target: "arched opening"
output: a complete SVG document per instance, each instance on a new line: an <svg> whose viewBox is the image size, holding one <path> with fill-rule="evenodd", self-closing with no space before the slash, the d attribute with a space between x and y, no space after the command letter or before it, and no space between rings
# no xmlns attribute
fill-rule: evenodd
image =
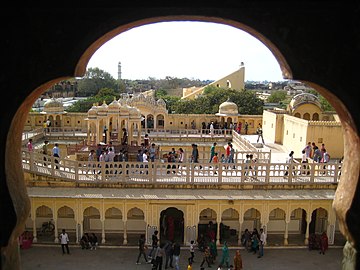
<svg viewBox="0 0 360 270"><path fill-rule="evenodd" d="M292 211L290 215L290 221L288 227L288 240L289 244L298 243L304 243L306 231L307 229L306 212L305 210L301 208L297 208Z"/></svg>
<svg viewBox="0 0 360 270"><path fill-rule="evenodd" d="M248 209L244 214L244 220L243 227L244 229L248 229L249 231L253 231L253 229L257 229L259 232L261 224L260 221L261 216L260 212L256 209L254 208L250 208L252 209Z"/></svg>
<svg viewBox="0 0 360 270"><path fill-rule="evenodd" d="M239 213L238 211L232 208L230 208L225 210L222 214L222 216L220 226L220 241L222 244L225 240L230 245L237 245L240 232Z"/></svg>
<svg viewBox="0 0 360 270"><path fill-rule="evenodd" d="M285 236L286 226L286 220L285 222L286 215L284 210L279 208L277 208L272 210L269 214L269 221L267 225L268 238L267 239L268 243L272 245L283 245Z"/></svg>
<svg viewBox="0 0 360 270"><path fill-rule="evenodd" d="M111 244L116 245L123 242L123 237L122 233L124 228L124 225L122 213L119 209L115 207L111 207L105 211L105 216L104 227L106 235L106 242Z"/></svg>
<svg viewBox="0 0 360 270"><path fill-rule="evenodd" d="M311 219L309 226L309 234L320 234L325 231L326 232L327 231L328 221L328 213L325 209L321 208L317 208L312 212Z"/></svg>
<svg viewBox="0 0 360 270"><path fill-rule="evenodd" d="M160 236L161 242L169 241L174 242L183 243L184 241L184 213L180 210L174 207L170 207L165 210L161 211L160 218Z"/></svg>
<svg viewBox="0 0 360 270"><path fill-rule="evenodd" d="M310 114L308 113L304 113L303 118L303 119L308 120L310 120Z"/></svg>
<svg viewBox="0 0 360 270"><path fill-rule="evenodd" d="M90 206L92 207L88 207L84 210L83 217L83 232L85 233L95 232L101 232L102 225L101 227L100 213L98 209L94 207Z"/></svg>
<svg viewBox="0 0 360 270"><path fill-rule="evenodd" d="M72 242L75 242L76 236L76 225L75 214L73 209L67 206L63 206L58 209L57 214L57 230L59 234L63 229L65 229L69 236L69 240L70 238Z"/></svg>
<svg viewBox="0 0 360 270"><path fill-rule="evenodd" d="M217 222L217 213L212 209L208 208L201 211L199 216L198 233L199 238L203 238L205 241L205 243L208 243L215 239L216 242L217 230L218 229Z"/></svg>
<svg viewBox="0 0 360 270"><path fill-rule="evenodd" d="M39 242L53 242L54 240L54 227L52 227L46 226L50 223L49 222L53 223L53 218L54 218L52 209L47 206L43 205L39 207L36 210L35 222L36 234L34 233L35 237L37 234L37 238Z"/></svg>
<svg viewBox="0 0 360 270"><path fill-rule="evenodd" d="M346 157L356 161L359 152L358 149L358 138L354 122L350 114L340 101L336 97L333 102L340 102L336 107L339 111L339 115L346 127L346 131L345 135L346 139L346 145L348 145L345 150ZM18 140L20 136L21 128L19 128L23 122L24 116L19 113L13 119L9 134L10 139L7 141L6 148L6 152L12 152L16 147L20 148ZM356 187L355 183L358 181L359 162L355 162L346 166L347 176L345 183L348 186ZM342 203L338 202L334 204L342 215L349 210L352 199L356 190L355 188L348 192L350 199ZM15 173L12 175L7 176L11 184L9 184L11 193L15 189L12 187L14 183L18 183L22 181L21 173ZM6 171L14 172L18 166L18 161L15 159L6 163ZM75 75L82 74L85 67L84 63L86 63L86 58L80 60ZM19 221L23 220L28 216L21 214L27 212L30 206L28 206L19 211ZM16 200L22 200L27 201L26 193L24 192L19 194L15 201L14 205L16 205ZM47 88L45 85L38 89L31 95L30 100L40 92ZM338 190L341 194L341 198L343 198L343 185L340 183ZM29 102L21 106L20 110L29 109ZM343 226L343 230L346 231L345 214L342 218ZM94 51L98 46L98 44L92 46L90 51ZM106 38L102 39L103 42L111 38L111 34ZM327 92L326 90L322 89L323 93ZM332 96L329 92L328 97ZM343 205L342 209L338 208Z"/></svg>
<svg viewBox="0 0 360 270"><path fill-rule="evenodd" d="M146 227L145 216L143 210L137 207L134 207L129 210L127 214L126 229L125 231L124 229L124 243L132 244L136 244L139 236L141 234L145 234L146 232Z"/></svg>

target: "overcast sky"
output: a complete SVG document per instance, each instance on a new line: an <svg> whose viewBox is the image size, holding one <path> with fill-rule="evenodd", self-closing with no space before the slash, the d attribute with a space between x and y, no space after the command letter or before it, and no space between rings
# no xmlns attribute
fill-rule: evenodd
<svg viewBox="0 0 360 270"><path fill-rule="evenodd" d="M134 28L122 33L105 44L93 55L86 68L97 67L109 73L116 79L118 78L118 62L121 62L122 79L147 79L151 77L158 79L163 79L167 76L183 78L206 80L217 80L237 70L243 61L245 66L245 81L249 80L262 81L283 81L279 65L270 50L258 40L246 32L230 26L214 23L182 21L184 22L164 22L151 24Z"/></svg>

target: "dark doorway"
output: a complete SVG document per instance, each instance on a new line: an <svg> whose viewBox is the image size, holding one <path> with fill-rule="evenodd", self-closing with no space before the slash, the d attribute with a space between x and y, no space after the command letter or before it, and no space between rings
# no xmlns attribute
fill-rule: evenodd
<svg viewBox="0 0 360 270"><path fill-rule="evenodd" d="M160 236L161 242L170 241L182 243L184 242L184 216L183 212L174 207L170 207L165 210L162 211L160 217Z"/></svg>

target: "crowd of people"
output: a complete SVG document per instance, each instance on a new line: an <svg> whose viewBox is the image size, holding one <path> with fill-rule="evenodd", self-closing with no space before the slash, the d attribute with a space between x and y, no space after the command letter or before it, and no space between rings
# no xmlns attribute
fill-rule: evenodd
<svg viewBox="0 0 360 270"><path fill-rule="evenodd" d="M217 262L218 253L215 241L215 233L210 224L207 231L206 236L202 233L197 241L191 240L188 250L184 256L187 260L187 269L191 270L195 262L199 263L200 269L205 269L206 266L210 268L214 265L218 269L226 269L241 270L243 264L240 250L237 250L235 256L231 259L228 245L225 240L221 248L221 256ZM180 262L181 245L176 241L169 241L169 240L159 243L158 232L156 229L151 236L151 245L149 248L146 244L145 234L141 234L138 241L139 252L137 256L136 264L141 264L140 259L144 258L145 263L151 264L152 270L162 270L165 265L165 269L172 268L176 270L180 269L179 260ZM198 259L195 254L195 249L197 249L202 253L201 258Z"/></svg>

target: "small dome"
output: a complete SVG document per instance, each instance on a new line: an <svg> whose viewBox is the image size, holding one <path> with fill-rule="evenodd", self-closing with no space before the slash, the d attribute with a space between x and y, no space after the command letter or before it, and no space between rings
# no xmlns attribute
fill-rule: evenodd
<svg viewBox="0 0 360 270"><path fill-rule="evenodd" d="M140 110L134 107L130 107L130 109L129 107L130 117L135 118L140 118L141 116L141 114Z"/></svg>
<svg viewBox="0 0 360 270"><path fill-rule="evenodd" d="M319 101L318 97L312 94L308 93L300 93L302 94L295 95L290 102L288 106L288 109L289 107L290 111L293 111L298 107L303 104L313 104L321 108L321 104Z"/></svg>
<svg viewBox="0 0 360 270"><path fill-rule="evenodd" d="M108 105L108 109L114 111L114 110L117 111L119 111L117 110L121 107L120 106L119 102L115 99Z"/></svg>
<svg viewBox="0 0 360 270"><path fill-rule="evenodd" d="M166 107L166 104L164 100L160 98L157 102L157 105L164 107Z"/></svg>
<svg viewBox="0 0 360 270"><path fill-rule="evenodd" d="M64 113L64 107L62 102L53 98L45 102L43 111L46 113Z"/></svg>
<svg viewBox="0 0 360 270"><path fill-rule="evenodd" d="M101 114L106 114L108 110L108 106L105 101L104 101L102 105L100 106L98 106L98 113Z"/></svg>
<svg viewBox="0 0 360 270"><path fill-rule="evenodd" d="M219 115L238 115L238 107L235 103L228 100L219 105Z"/></svg>
<svg viewBox="0 0 360 270"><path fill-rule="evenodd" d="M90 115L93 116L97 114L97 108L95 104L93 104L93 106L89 109L88 113L89 117Z"/></svg>

